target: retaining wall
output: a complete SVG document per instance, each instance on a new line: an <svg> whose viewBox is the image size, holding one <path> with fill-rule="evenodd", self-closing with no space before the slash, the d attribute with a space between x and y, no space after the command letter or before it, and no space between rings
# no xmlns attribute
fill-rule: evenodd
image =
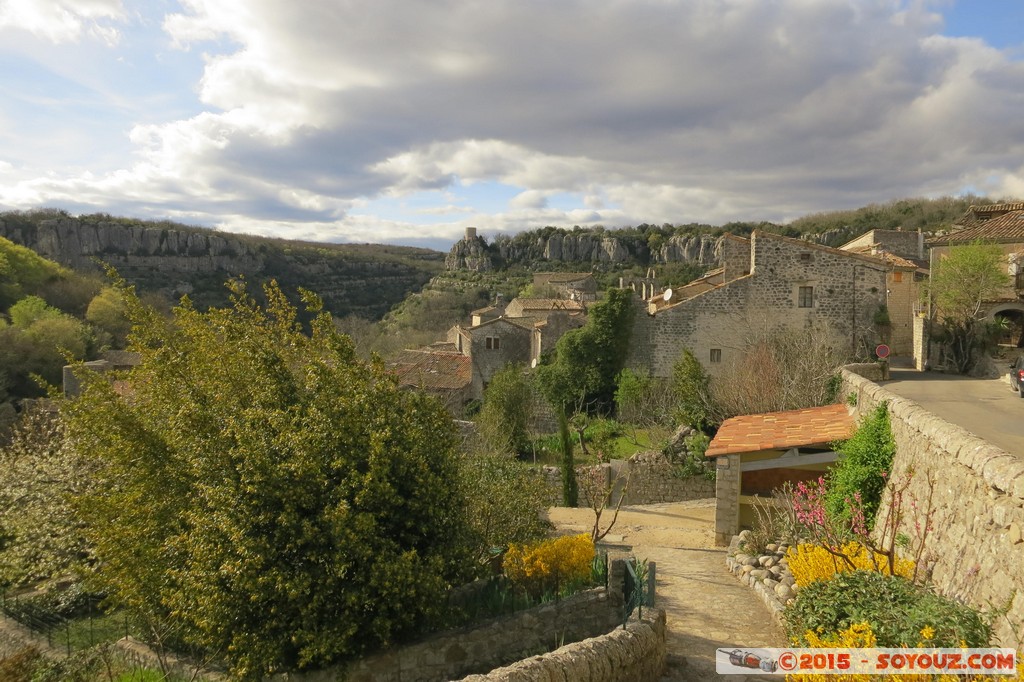
<svg viewBox="0 0 1024 682"><path fill-rule="evenodd" d="M620 627L607 634L562 647L548 654L528 659L483 675L473 675L463 678L462 682L518 682L524 680L586 680L590 682L657 682L664 675L666 652L666 613L659 609L639 620L632 620L624 629Z"/></svg>
<svg viewBox="0 0 1024 682"><path fill-rule="evenodd" d="M932 582L941 593L986 610L1006 605L1011 600L1007 614L995 621L995 632L1001 646L1024 649L1024 456L1013 455L936 416L914 402L894 394L875 383L844 369L842 375L844 384L842 395L857 394L856 417L868 412L883 401L888 401L891 425L897 448L891 480L900 482L913 472L902 506L905 514L900 530L915 542L925 530L924 511L929 505L933 510L923 560L930 569ZM877 517L883 520L892 502L887 493Z"/></svg>

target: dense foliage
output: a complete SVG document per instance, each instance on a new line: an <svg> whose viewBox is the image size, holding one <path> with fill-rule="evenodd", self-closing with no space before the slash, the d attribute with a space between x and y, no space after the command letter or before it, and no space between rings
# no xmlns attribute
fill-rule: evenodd
<svg viewBox="0 0 1024 682"><path fill-rule="evenodd" d="M0 589L67 574L87 566L89 552L77 519L69 503L69 497L86 491L93 483L93 465L66 446L60 419L51 411L38 407L25 410L14 427L12 442L0 449Z"/></svg>
<svg viewBox="0 0 1024 682"><path fill-rule="evenodd" d="M617 376L624 366L629 346L635 310L633 305L634 293L624 289L611 289L606 292L606 298L591 308L585 326L565 333L557 342L554 360L538 367L537 374L541 389L552 404L563 408L574 407L590 411L608 409L613 405Z"/></svg>
<svg viewBox="0 0 1024 682"><path fill-rule="evenodd" d="M839 573L827 580L819 580L801 588L796 601L785 610L786 631L793 641L807 645L807 633L837 633L859 623L868 623L880 647L917 646L922 639L921 631L927 628L932 634L927 646L944 647L983 647L989 644L991 627L984 617L972 608L936 594L902 576L891 576L870 569Z"/></svg>
<svg viewBox="0 0 1024 682"><path fill-rule="evenodd" d="M935 302L937 327L934 331L934 339L942 343L953 368L960 373L967 373L978 363L981 353L996 335L991 322L985 320L984 302L996 299L1011 282L1003 261L1004 256L999 246L976 243L967 245L951 247L949 253L939 259L931 271L928 289Z"/></svg>
<svg viewBox="0 0 1024 682"><path fill-rule="evenodd" d="M402 392L381 364L357 361L350 340L336 333L327 313L316 314L308 336L297 323L297 313L274 284L265 288L265 310L237 282L232 285L232 307L199 312L185 300L169 322L128 296L133 345L144 357L129 378L130 391L124 396L102 377L91 377L81 398L66 405L67 429L76 449L99 464L102 484L76 500L99 563L95 583L155 632L170 633L227 659L236 678L258 679L273 671L321 666L419 631L439 610L444 590L468 569L467 526L451 420L438 402L416 392Z"/></svg>
<svg viewBox="0 0 1024 682"><path fill-rule="evenodd" d="M529 449L530 439L530 424L534 410L534 389L529 377L521 366L510 364L493 375L485 391L483 406L476 420L479 431L494 452L513 455L525 453Z"/></svg>
<svg viewBox="0 0 1024 682"><path fill-rule="evenodd" d="M896 444L891 430L887 402L882 402L861 420L855 433L847 440L836 445L836 450L840 455L838 462L830 469L825 503L828 514L841 525L844 521L848 526L850 516L850 502L856 494L863 510L865 526L870 530L873 526L896 451Z"/></svg>

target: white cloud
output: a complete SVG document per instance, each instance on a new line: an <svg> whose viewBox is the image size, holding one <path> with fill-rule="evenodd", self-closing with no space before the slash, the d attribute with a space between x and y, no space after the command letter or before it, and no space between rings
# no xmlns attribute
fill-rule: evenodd
<svg viewBox="0 0 1024 682"><path fill-rule="evenodd" d="M7 28L21 29L55 43L73 42L86 35L112 46L118 42L121 33L109 22L123 20L125 16L121 0L0 0L0 29Z"/></svg>
<svg viewBox="0 0 1024 682"><path fill-rule="evenodd" d="M885 0L566 0L556 3L528 0L344 3L283 0L183 0L183 10L162 20L167 36L181 49L210 51L197 92L206 112L187 119L139 125L130 133L139 157L119 172L95 178L29 178L0 190L0 201L93 202L113 210L143 206L157 214L186 209L203 222L238 229L356 239L458 233L470 220L495 231L558 224L708 221L791 218L800 213L981 186L1019 193L1024 135L1024 65L978 40L942 38L932 3ZM452 224L422 226L347 212L372 200L483 182L501 183L521 190L504 211L470 214L446 198L413 213L454 218ZM120 17L119 3L64 1L44 5L57 19L51 40L82 34L92 22ZM550 205L552 195L581 196L579 209L566 211Z"/></svg>

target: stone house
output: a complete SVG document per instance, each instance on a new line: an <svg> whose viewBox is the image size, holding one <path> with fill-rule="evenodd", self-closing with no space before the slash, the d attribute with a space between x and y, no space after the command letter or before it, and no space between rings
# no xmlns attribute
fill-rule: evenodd
<svg viewBox="0 0 1024 682"><path fill-rule="evenodd" d="M886 278L886 304L891 324L887 333L883 329L880 341L890 346L893 357L909 357L914 355L914 321L922 310L920 302L924 283L928 273L924 237L921 232L909 232L890 230L871 230L838 248L886 260L890 268Z"/></svg>
<svg viewBox="0 0 1024 682"><path fill-rule="evenodd" d="M585 302L592 302L597 300L597 283L591 273L572 273L548 272L546 273L535 273L533 277L533 286L535 290L541 290L545 288L551 288L562 298Z"/></svg>
<svg viewBox="0 0 1024 682"><path fill-rule="evenodd" d="M514 319L506 317L499 317L470 327L454 326L448 332L447 342L453 346L455 351L469 357L472 377L471 398L481 399L485 389L493 375L510 363L528 363L530 359L531 338L533 329L533 321L526 319Z"/></svg>
<svg viewBox="0 0 1024 682"><path fill-rule="evenodd" d="M866 355L879 340L875 322L886 295L886 279L891 267L884 259L755 230L749 239L727 235L720 244L720 268L685 286L666 291L642 303L636 317L627 366L660 377L668 377L683 348L689 348L713 375L743 358L751 332L782 327L800 329L823 324L853 355Z"/></svg>
<svg viewBox="0 0 1024 682"><path fill-rule="evenodd" d="M586 315L581 311L561 311L555 311L544 320L540 320L533 323L531 338L530 364L539 363L542 355L553 351L558 340L568 331L582 327L586 321Z"/></svg>
<svg viewBox="0 0 1024 682"><path fill-rule="evenodd" d="M1019 348L1024 347L1024 203L973 206L954 226L955 231L929 240L931 264L932 269L947 255L953 247L965 245L978 241L997 245L1003 253L1006 270L1011 279L1009 286L991 300L986 302L984 312L988 319L1004 318L1010 322L1009 330L1002 342Z"/></svg>

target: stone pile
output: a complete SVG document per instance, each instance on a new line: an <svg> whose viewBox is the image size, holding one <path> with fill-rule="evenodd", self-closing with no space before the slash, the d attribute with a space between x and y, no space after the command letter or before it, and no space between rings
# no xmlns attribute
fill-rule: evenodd
<svg viewBox="0 0 1024 682"><path fill-rule="evenodd" d="M748 544L751 538L751 531L745 530L731 540L727 554L726 561L727 568L744 583L752 588L760 596L776 619L781 622L783 609L794 600L798 589L795 579L789 569L786 554L789 548L787 544L775 543L767 544L763 552L749 553L743 551L742 547Z"/></svg>

